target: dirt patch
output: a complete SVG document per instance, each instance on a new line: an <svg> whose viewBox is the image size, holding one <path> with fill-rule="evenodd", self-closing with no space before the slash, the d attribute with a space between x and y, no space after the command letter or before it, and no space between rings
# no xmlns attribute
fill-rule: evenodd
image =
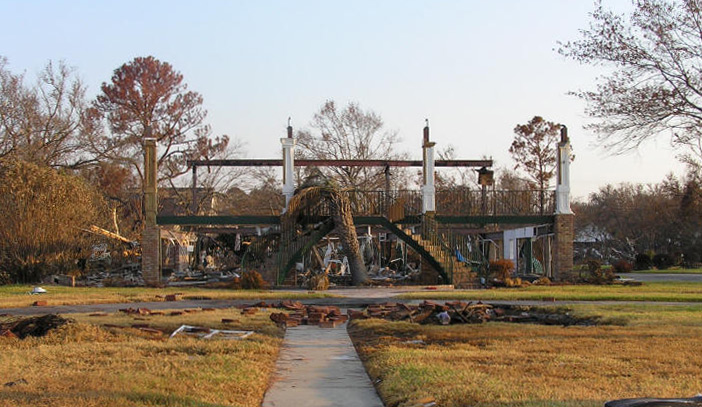
<svg viewBox="0 0 702 407"><path fill-rule="evenodd" d="M15 319L10 321L0 322L0 336L6 336L17 337L24 340L27 336L40 337L45 335L50 331L73 321L54 314L48 314L42 316L18 319Z"/></svg>

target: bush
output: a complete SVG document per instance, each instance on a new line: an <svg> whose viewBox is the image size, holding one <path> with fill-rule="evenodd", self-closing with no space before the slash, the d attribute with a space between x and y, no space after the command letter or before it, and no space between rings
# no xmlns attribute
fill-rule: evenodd
<svg viewBox="0 0 702 407"><path fill-rule="evenodd" d="M594 259L588 259L586 263L587 268L590 273L592 273L596 271L601 269L602 266L601 261Z"/></svg>
<svg viewBox="0 0 702 407"><path fill-rule="evenodd" d="M546 286L551 285L551 280L547 277L543 276L545 277L541 277L533 282L532 283L533 285L542 286Z"/></svg>
<svg viewBox="0 0 702 407"><path fill-rule="evenodd" d="M604 284L610 284L614 281L615 277L614 272L610 269L602 269L600 261L592 259L587 262L588 271L588 275L585 279L587 283L603 285Z"/></svg>
<svg viewBox="0 0 702 407"><path fill-rule="evenodd" d="M262 289L268 285L262 277L261 274L254 270L250 270L242 273L241 275L240 284L243 289Z"/></svg>
<svg viewBox="0 0 702 407"><path fill-rule="evenodd" d="M623 259L619 259L621 260L616 261L612 266L615 272L620 273L627 273L632 271L633 269L633 265L629 262Z"/></svg>
<svg viewBox="0 0 702 407"><path fill-rule="evenodd" d="M330 284L329 279L326 273L322 273L320 274L316 274L312 276L308 281L307 287L309 290L320 291L327 290Z"/></svg>
<svg viewBox="0 0 702 407"><path fill-rule="evenodd" d="M655 267L660 270L664 270L667 269L673 265L673 257L668 254L663 253L659 253L653 256L652 262Z"/></svg>
<svg viewBox="0 0 702 407"><path fill-rule="evenodd" d="M683 255L683 266L686 268L698 268L699 266L700 260L700 256L698 252L694 250L687 250Z"/></svg>
<svg viewBox="0 0 702 407"><path fill-rule="evenodd" d="M71 273L77 269L77 260L87 257L95 238L81 231L94 224L100 227L106 219L106 205L99 193L91 187L81 178L45 167L13 159L5 159L0 164L0 253L0 270L16 283L27 283L41 281L46 275Z"/></svg>
<svg viewBox="0 0 702 407"><path fill-rule="evenodd" d="M489 271L499 280L504 281L508 279L515 268L514 262L508 259L500 259L502 260L490 261Z"/></svg>
<svg viewBox="0 0 702 407"><path fill-rule="evenodd" d="M650 256L648 254L644 253L640 253L636 255L634 263L634 270L647 270L651 269L652 265L652 260Z"/></svg>

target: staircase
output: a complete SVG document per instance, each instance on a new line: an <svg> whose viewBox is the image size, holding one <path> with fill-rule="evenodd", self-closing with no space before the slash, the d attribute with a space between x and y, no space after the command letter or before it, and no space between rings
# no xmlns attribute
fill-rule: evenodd
<svg viewBox="0 0 702 407"><path fill-rule="evenodd" d="M478 274L487 270L487 262L478 246L464 236L448 233L439 233L438 225L433 216L424 215L422 219L422 229L421 234L417 234L408 228L403 228L402 231L434 258L442 270L436 270L441 275L442 271L454 286L462 288L471 288L479 285ZM430 284L436 282L436 277L430 268L423 268L421 282Z"/></svg>

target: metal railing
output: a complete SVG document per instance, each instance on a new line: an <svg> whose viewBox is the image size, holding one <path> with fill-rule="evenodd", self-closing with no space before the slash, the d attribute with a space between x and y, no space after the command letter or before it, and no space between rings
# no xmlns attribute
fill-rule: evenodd
<svg viewBox="0 0 702 407"><path fill-rule="evenodd" d="M515 191L493 190L482 191L478 190L436 190L436 213L443 215L470 216L535 215L548 215L555 212L555 190L519 190Z"/></svg>

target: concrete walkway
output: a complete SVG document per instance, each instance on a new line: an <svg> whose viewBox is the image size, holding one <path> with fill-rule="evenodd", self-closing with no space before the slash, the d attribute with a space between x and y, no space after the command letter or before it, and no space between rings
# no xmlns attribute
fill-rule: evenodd
<svg viewBox="0 0 702 407"><path fill-rule="evenodd" d="M316 326L301 326L287 329L282 349L276 365L276 371L273 384L264 396L263 407L382 407L383 405L372 384L353 346L346 330L346 323L336 328L320 328Z"/></svg>

